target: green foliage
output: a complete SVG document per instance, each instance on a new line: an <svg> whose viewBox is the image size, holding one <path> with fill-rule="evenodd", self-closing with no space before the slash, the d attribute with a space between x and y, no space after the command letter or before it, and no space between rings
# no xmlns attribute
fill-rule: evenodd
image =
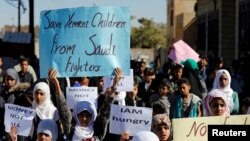
<svg viewBox="0 0 250 141"><path fill-rule="evenodd" d="M166 25L164 24L158 24L154 22L151 20L144 18L140 18L142 19L138 19L138 21L140 24L140 26L138 27L133 27L131 30L131 47L134 48L153 48L162 47L166 47L167 35L166 29Z"/></svg>

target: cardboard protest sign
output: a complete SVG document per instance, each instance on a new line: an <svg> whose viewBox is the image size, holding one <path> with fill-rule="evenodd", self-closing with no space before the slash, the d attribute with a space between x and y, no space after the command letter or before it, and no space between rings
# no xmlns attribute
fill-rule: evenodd
<svg viewBox="0 0 250 141"><path fill-rule="evenodd" d="M11 126L16 126L17 128L17 134L23 136L28 136L31 130L32 124L33 124L33 120L36 114L35 110L30 108L25 107L12 104L5 104L5 109L4 120L5 130L6 132L10 132L10 131Z"/></svg>
<svg viewBox="0 0 250 141"><path fill-rule="evenodd" d="M132 92L133 90L134 77L133 73L133 69L130 69L130 75L126 76L123 76L119 82L118 82L116 91L119 92L124 91L128 92ZM104 79L103 89L105 92L107 88L112 86L113 84L113 82L114 76L105 76Z"/></svg>
<svg viewBox="0 0 250 141"><path fill-rule="evenodd" d="M175 43L174 43L172 48L171 49L169 54L168 55L169 58L172 59L175 63L180 64L181 61L186 61L188 59L192 59L196 61L197 63L200 60L199 55L199 54L194 51L189 45L182 40L180 40Z"/></svg>
<svg viewBox="0 0 250 141"><path fill-rule="evenodd" d="M208 141L208 125L250 125L250 115L233 115L228 117L220 116L205 117L193 118L187 118L173 119L173 137L174 141L184 141L188 140L193 141Z"/></svg>
<svg viewBox="0 0 250 141"><path fill-rule="evenodd" d="M150 108L141 107L125 106L111 104L110 121L110 133L116 134L120 134L125 131L128 131L132 136L138 132L139 131L149 131L151 130L152 116L152 109Z"/></svg>
<svg viewBox="0 0 250 141"><path fill-rule="evenodd" d="M88 101L95 104L96 108L97 106L97 100L98 96L97 87L67 87L66 90L66 97L67 103L70 109L73 109L75 105L78 101Z"/></svg>
<svg viewBox="0 0 250 141"><path fill-rule="evenodd" d="M50 68L54 68L58 70L58 77L71 77L94 76L108 76L113 75L113 71L116 66L122 69L125 75L129 75L130 63L130 10L126 7L79 7L77 8L71 8L52 10L48 10L40 12L40 17L41 21L39 35L40 70L47 70ZM41 78L47 77L47 71L40 71Z"/></svg>

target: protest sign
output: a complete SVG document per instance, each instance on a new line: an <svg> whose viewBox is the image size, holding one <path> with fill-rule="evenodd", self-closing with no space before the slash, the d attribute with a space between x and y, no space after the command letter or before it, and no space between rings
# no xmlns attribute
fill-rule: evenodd
<svg viewBox="0 0 250 141"><path fill-rule="evenodd" d="M11 125L12 126L16 126L17 128L17 134L23 136L28 136L31 130L32 125L33 121L34 116L35 118L36 113L34 109L29 108L12 104L7 104L6 102L5 106L5 110L4 119L5 130L6 132L10 132Z"/></svg>
<svg viewBox="0 0 250 141"><path fill-rule="evenodd" d="M97 107L97 98L98 96L97 87L67 87L66 90L67 103L70 109L73 109L75 104L79 101L88 101L92 103Z"/></svg>
<svg viewBox="0 0 250 141"><path fill-rule="evenodd" d="M128 92L132 92L133 90L134 77L133 76L133 69L130 69L130 75L126 76L123 76L121 79L118 83L116 89L117 87L116 91L119 92L124 91ZM104 79L103 89L105 92L107 88L112 86L113 84L114 76L105 76Z"/></svg>
<svg viewBox="0 0 250 141"><path fill-rule="evenodd" d="M228 117L220 116L205 117L193 118L187 118L173 119L173 135L174 141L184 141L188 140L193 141L208 141L208 125L250 125L250 115L233 115Z"/></svg>
<svg viewBox="0 0 250 141"><path fill-rule="evenodd" d="M186 61L188 59L192 59L196 61L197 63L200 59L199 58L199 54L194 51L188 44L181 40L180 40L175 43L174 43L172 48L171 49L169 55L168 53L168 57L174 61L175 63L180 64L181 61Z"/></svg>
<svg viewBox="0 0 250 141"><path fill-rule="evenodd" d="M71 8L52 10L48 10L40 12L40 17L41 21L39 35L40 70L47 70L50 68L58 69L58 77L71 77L94 76L107 76L114 75L114 67L120 67L125 75L129 75L130 63L130 13L128 7L80 7L76 8ZM47 77L47 71L40 71L41 78Z"/></svg>
<svg viewBox="0 0 250 141"><path fill-rule="evenodd" d="M152 109L150 108L141 107L127 106L116 105L112 104L111 106L110 119L110 133L116 134L120 134L125 131L128 131L132 136L138 132L139 131L149 131L151 130L152 116Z"/></svg>

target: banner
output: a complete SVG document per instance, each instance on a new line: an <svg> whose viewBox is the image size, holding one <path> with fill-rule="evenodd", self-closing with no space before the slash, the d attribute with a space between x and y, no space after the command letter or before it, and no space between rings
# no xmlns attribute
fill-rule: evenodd
<svg viewBox="0 0 250 141"><path fill-rule="evenodd" d="M136 134L137 132L142 131L151 131L152 115L152 109L150 108L141 107L125 106L116 105L112 104L111 106L110 119L110 133L116 134L120 134L124 132L124 131L128 131L131 135L132 136Z"/></svg>
<svg viewBox="0 0 250 141"><path fill-rule="evenodd" d="M72 8L52 10L42 11L40 14L41 21L39 34L40 72L41 78L47 78L47 70L51 68L57 69L58 73L58 77L71 77L94 76L107 76L114 75L114 67L120 67L125 75L129 75L130 65L130 10L126 7L81 7L77 8Z"/></svg>
<svg viewBox="0 0 250 141"><path fill-rule="evenodd" d="M169 58L175 62L175 63L180 64L181 61L186 61L188 59L192 59L196 61L197 63L200 60L199 55L199 54L194 51L188 44L181 40L180 40L175 43L174 43L172 48L171 49L169 54L168 55Z"/></svg>
<svg viewBox="0 0 250 141"><path fill-rule="evenodd" d="M187 118L173 119L173 135L174 141L208 141L208 125L250 125L250 115L233 115L228 117L220 116L205 117L193 118Z"/></svg>
<svg viewBox="0 0 250 141"><path fill-rule="evenodd" d="M128 92L132 92L133 91L134 77L133 73L133 69L130 69L130 75L126 76L123 76L119 82L118 82L116 91L119 92L124 91ZM104 91L105 92L107 88L112 86L113 84L114 76L105 76L104 79L103 89Z"/></svg>
<svg viewBox="0 0 250 141"><path fill-rule="evenodd" d="M78 101L88 101L96 105L96 109L98 105L96 104L98 103L97 100L98 96L97 87L66 87L66 97L67 103L70 109L73 109L75 105Z"/></svg>
<svg viewBox="0 0 250 141"><path fill-rule="evenodd" d="M33 120L36 114L35 110L30 108L25 107L12 104L7 104L6 102L5 106L5 110L4 119L5 130L6 132L10 132L11 125L12 126L16 126L17 128L17 134L22 136L26 136L26 138L29 134L30 133L33 122Z"/></svg>

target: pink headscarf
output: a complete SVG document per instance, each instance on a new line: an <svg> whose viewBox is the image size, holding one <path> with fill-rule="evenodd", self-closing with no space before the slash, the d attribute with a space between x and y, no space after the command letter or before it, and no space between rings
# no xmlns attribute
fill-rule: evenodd
<svg viewBox="0 0 250 141"><path fill-rule="evenodd" d="M213 114L211 110L210 105L211 101L215 98L220 98L225 102L226 106L226 110L224 114L224 116L229 116L230 114L230 110L229 105L230 101L226 95L225 96L224 92L219 89L212 89L214 90L210 91L203 101L202 103L203 107L203 111L205 116L213 116Z"/></svg>

